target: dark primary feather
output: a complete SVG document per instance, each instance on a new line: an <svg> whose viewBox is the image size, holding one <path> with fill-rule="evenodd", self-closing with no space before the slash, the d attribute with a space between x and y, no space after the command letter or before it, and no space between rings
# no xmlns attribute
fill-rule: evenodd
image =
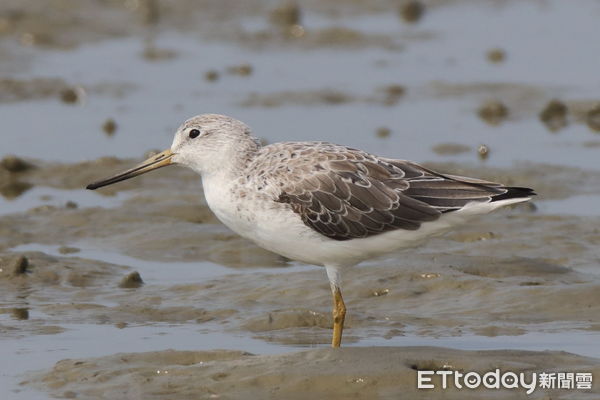
<svg viewBox="0 0 600 400"><path fill-rule="evenodd" d="M307 226L328 237L337 240L345 240L367 237L396 229L417 230L423 222L436 220L444 213L460 209L472 201L488 202L512 198L527 197L535 194L531 189L506 187L501 184L470 178L441 174L407 161L380 158L361 151L324 143L314 143L312 149L309 143L302 143L300 156L287 159L286 180L280 173L269 177L278 181L281 191L276 201L289 204ZM278 145L294 146L290 143Z"/></svg>

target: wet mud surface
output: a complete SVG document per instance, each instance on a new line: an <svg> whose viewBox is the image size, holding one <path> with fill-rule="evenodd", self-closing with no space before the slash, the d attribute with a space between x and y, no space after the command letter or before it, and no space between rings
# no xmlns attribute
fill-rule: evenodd
<svg viewBox="0 0 600 400"><path fill-rule="evenodd" d="M0 397L32 400L46 395L61 398L292 398L398 398L430 398L432 393L415 390L416 369L430 368L484 371L497 367L516 371L588 371L600 378L600 212L599 114L598 65L591 38L597 37L598 4L584 1L577 9L558 1L507 2L504 6L470 1L435 2L243 1L232 7L221 1L48 1L10 0L0 3L0 118L3 122L0 159ZM535 188L538 195L532 203L499 211L415 248L365 263L344 274L343 294L348 308L342 351L327 349L331 336L330 291L323 269L297 263L263 250L225 228L206 207L199 177L184 168L169 168L93 192L82 189L89 183L134 165L149 152L167 148L177 124L200 111L230 114L249 123L266 143L287 140L328 140L391 157L412 159L438 171ZM591 391L480 392L482 398L595 398L598 386ZM464 398L464 391L444 391L444 398ZM556 35L556 24L572 34Z"/></svg>
<svg viewBox="0 0 600 400"><path fill-rule="evenodd" d="M199 178L183 168L170 168L92 194L115 202L104 208L79 198L78 189L93 177L105 175L133 164L134 160L102 159L81 164L60 164L29 160L26 171L6 173L36 189L45 188L68 194L58 205L51 195L40 196L21 210L0 216L0 283L3 295L0 328L6 340L76 333L79 326L110 326L117 332L167 324L167 331L192 326L188 339L202 341L202 330L246 337L286 349L328 345L331 336L330 293L322 268L304 267L265 251L230 232L216 220L203 202ZM600 330L599 216L567 214L546 209L546 203L568 204L574 190L590 182L579 194L600 197L599 173L572 168L532 165L510 170L431 162L434 169L538 187L541 200L493 214L432 241L425 246L366 263L344 274L344 294L349 310L344 341L348 345L395 345L398 358L394 377L374 384L373 390L394 393L393 382L414 379L414 370L407 369L404 344L417 338L491 338L521 337L530 344L529 336L578 337L579 344L561 348L584 354ZM197 383L202 376L207 379L234 364L271 365L272 361L225 352L215 359L215 371L169 363L161 357L211 357L201 353L151 353L131 356L135 367L114 362L114 357L76 363L63 362L41 378L31 378L39 388L45 385L60 397L72 392L83 398L108 398L126 382L120 370L124 367L136 382L154 367L178 369L174 392L182 396L200 385L206 390L236 398L248 387L223 390L224 382L238 382L239 375L223 376L215 386ZM293 375L309 368L310 360L327 354L317 350L313 355L280 356L281 367ZM88 381L92 365L114 378ZM147 396L159 395L165 382L153 384L140 390ZM456 350L458 359L477 360L480 355ZM291 383L280 386L283 394L302 388ZM386 369L373 354L374 372ZM350 350L350 357L357 357L364 348ZM422 356L436 358L437 347ZM330 393L325 381L317 393ZM187 264L198 271L189 277ZM563 365L561 355L556 354L556 365ZM344 366L348 380L353 376ZM543 352L534 357L551 357ZM512 357L498 351L498 357ZM542 343L540 350L552 347Z"/></svg>
<svg viewBox="0 0 600 400"><path fill-rule="evenodd" d="M541 353L518 351L464 351L441 348L422 347L402 348L358 348L312 350L280 355L257 355L236 351L185 352L179 351L167 351L144 353L123 353L95 359L61 361L50 371L36 378L56 396L66 398L73 397L85 399L135 398L160 399L167 395L174 399L186 399L190 397L239 399L244 398L274 398L301 399L311 396L319 398L346 399L359 393L366 398L394 399L403 396L419 399L430 399L431 392L417 391L413 386L416 369L442 369L447 368L488 370L499 369L528 373L546 371L546 364L560 364L566 370L588 369L598 373L596 360L566 353L552 352ZM521 399L525 394L506 389L495 391L495 395ZM462 399L466 395L457 389L449 389L443 398ZM539 391L526 398L545 398ZM471 394L480 396L483 391L474 389ZM560 391L551 391L551 396L560 395ZM435 359L429 358L432 353L436 355Z"/></svg>

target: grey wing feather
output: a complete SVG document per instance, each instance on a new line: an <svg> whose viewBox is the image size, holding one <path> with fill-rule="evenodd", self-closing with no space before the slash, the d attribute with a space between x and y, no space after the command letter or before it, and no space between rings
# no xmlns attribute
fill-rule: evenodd
<svg viewBox="0 0 600 400"><path fill-rule="evenodd" d="M438 219L443 213L457 210L474 201L489 202L498 197L506 196L513 189L526 190L510 197L524 197L534 193L526 188L508 188L496 183L469 178L440 174L408 161L380 158L361 151L333 145L318 143L313 150L319 157L288 159L288 179L277 176L278 180L284 180L285 184L277 183L282 188L275 201L289 204L292 210L299 215L305 224L321 234L336 240L363 238L397 229L416 230L425 222ZM310 160L317 161L311 165Z"/></svg>

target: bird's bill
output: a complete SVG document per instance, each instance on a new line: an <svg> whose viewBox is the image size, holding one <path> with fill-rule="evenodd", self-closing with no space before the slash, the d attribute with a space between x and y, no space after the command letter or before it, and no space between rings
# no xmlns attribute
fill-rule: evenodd
<svg viewBox="0 0 600 400"><path fill-rule="evenodd" d="M111 177L92 183L86 186L86 189L94 190L98 188L132 178L159 168L167 166L172 164L172 158L173 154L170 149L164 151L151 157L134 167Z"/></svg>

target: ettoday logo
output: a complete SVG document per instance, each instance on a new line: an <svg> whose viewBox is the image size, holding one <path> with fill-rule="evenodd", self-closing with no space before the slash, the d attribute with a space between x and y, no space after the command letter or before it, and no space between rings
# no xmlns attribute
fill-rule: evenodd
<svg viewBox="0 0 600 400"><path fill-rule="evenodd" d="M528 395L534 392L538 387L542 389L575 389L588 390L592 388L592 374L588 372L567 372L539 373L533 372L527 374L523 372L517 373L509 371L502 372L499 368L482 374L475 372L464 373L451 370L417 370L417 389L432 389L436 388L447 389L451 382L455 389L475 389L482 386L488 389L524 389Z"/></svg>

